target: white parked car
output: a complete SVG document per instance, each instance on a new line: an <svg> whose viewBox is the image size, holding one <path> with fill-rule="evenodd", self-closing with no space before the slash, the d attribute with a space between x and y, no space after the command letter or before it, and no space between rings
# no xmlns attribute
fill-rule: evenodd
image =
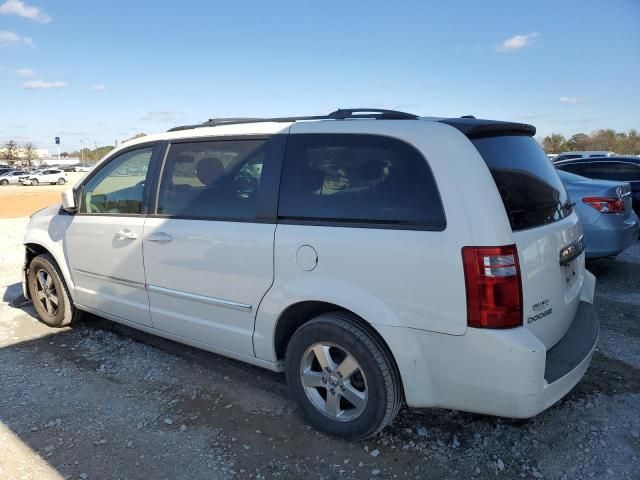
<svg viewBox="0 0 640 480"><path fill-rule="evenodd" d="M62 204L33 214L25 236L26 254L24 290L43 322L54 327L66 326L86 311L145 331L286 374L290 389L309 422L322 431L349 438L369 437L391 422L404 401L411 407L440 407L508 417L529 418L552 406L575 386L587 369L598 340L599 322L592 304L596 279L585 268L581 225L557 173L533 137L534 126L469 118L427 119L400 112L377 110L340 110L326 116L264 120L217 120L131 141L110 153L75 188L64 193Z"/></svg>
<svg viewBox="0 0 640 480"><path fill-rule="evenodd" d="M9 171L0 175L0 185L5 186L11 184L18 184L20 177L25 175L24 171L12 170L14 171Z"/></svg>
<svg viewBox="0 0 640 480"><path fill-rule="evenodd" d="M54 184L63 185L67 182L67 173L59 169L46 169L28 174L30 175L20 177L20 182L24 185Z"/></svg>

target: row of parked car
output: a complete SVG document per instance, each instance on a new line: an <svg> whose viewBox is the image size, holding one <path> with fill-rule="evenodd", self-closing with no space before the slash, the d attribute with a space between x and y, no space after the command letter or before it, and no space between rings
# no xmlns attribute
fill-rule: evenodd
<svg viewBox="0 0 640 480"><path fill-rule="evenodd" d="M586 245L586 258L597 258L614 256L635 243L638 239L640 207L640 157L620 156L612 152L586 152L568 152L560 154L552 160L575 206L582 223Z"/></svg>
<svg viewBox="0 0 640 480"><path fill-rule="evenodd" d="M0 170L0 186L4 186L12 184L32 185L47 184L53 184L64 185L67 181L67 173L59 168L46 168L44 169L29 171L12 169L4 170Z"/></svg>

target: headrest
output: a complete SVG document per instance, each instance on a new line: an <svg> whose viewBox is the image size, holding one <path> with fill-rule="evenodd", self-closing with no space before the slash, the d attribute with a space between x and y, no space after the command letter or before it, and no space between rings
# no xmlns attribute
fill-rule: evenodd
<svg viewBox="0 0 640 480"><path fill-rule="evenodd" d="M203 185L210 186L214 184L225 176L225 170L220 160L214 157L206 157L198 160L196 167L196 174L199 180Z"/></svg>

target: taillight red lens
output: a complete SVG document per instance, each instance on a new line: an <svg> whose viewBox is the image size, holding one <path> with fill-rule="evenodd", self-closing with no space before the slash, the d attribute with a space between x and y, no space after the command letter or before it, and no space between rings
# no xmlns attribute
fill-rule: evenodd
<svg viewBox="0 0 640 480"><path fill-rule="evenodd" d="M603 213L617 213L624 212L624 203L622 199L618 198L594 197L586 197L582 199L583 203L588 205Z"/></svg>
<svg viewBox="0 0 640 480"><path fill-rule="evenodd" d="M516 245L496 247L463 247L462 251L466 288L468 325L472 327L485 328L510 328L522 325L522 301L521 280Z"/></svg>

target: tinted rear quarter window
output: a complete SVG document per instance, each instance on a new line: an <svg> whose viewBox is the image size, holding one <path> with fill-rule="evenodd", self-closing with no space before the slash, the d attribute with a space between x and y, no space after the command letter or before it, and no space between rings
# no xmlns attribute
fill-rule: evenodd
<svg viewBox="0 0 640 480"><path fill-rule="evenodd" d="M294 134L289 137L281 183L278 215L284 219L358 224L362 226L412 226L430 230L443 230L445 226L445 216L435 181L425 158L412 146L400 140L376 135L344 134Z"/></svg>
<svg viewBox="0 0 640 480"><path fill-rule="evenodd" d="M489 168L500 194L513 231L532 228L558 221L571 213L571 209L565 189L554 167L549 161L537 142L531 137L523 135L474 138L472 142L479 152Z"/></svg>
<svg viewBox="0 0 640 480"><path fill-rule="evenodd" d="M569 172L573 173L577 175L587 176L587 165L583 163L568 163L570 164L557 165L557 168L563 171Z"/></svg>
<svg viewBox="0 0 640 480"><path fill-rule="evenodd" d="M635 165L631 163L609 161L611 162L596 162L589 164L587 171L589 177L593 178L616 181L635 181L640 180L640 165Z"/></svg>

